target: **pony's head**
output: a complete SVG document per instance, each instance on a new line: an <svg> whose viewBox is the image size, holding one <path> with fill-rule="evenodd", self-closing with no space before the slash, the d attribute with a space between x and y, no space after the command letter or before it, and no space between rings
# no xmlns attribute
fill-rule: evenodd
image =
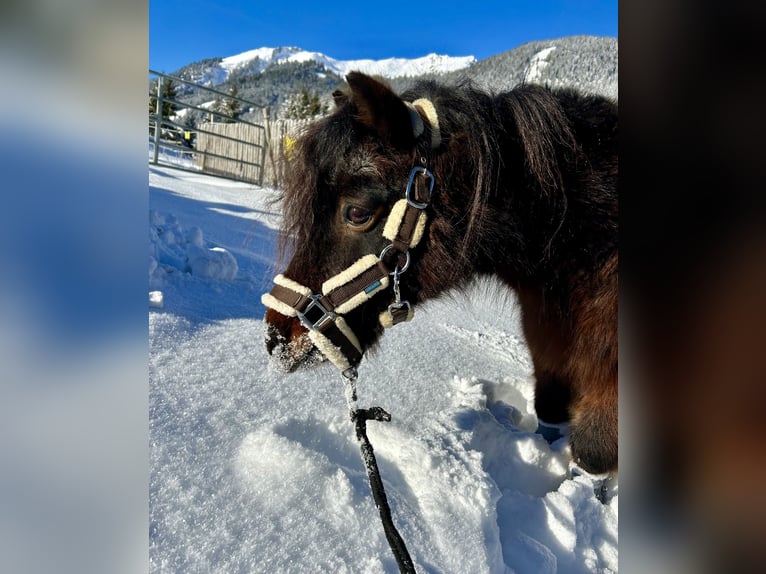
<svg viewBox="0 0 766 574"><path fill-rule="evenodd" d="M389 311L390 304L398 302L394 287L413 302L417 297L414 263L424 248L426 210L434 180L425 168L439 141L438 119L431 103L426 100L408 104L383 83L354 71L347 76L348 89L334 92L335 112L310 126L300 139L289 157L289 172L282 195L283 224L281 252L293 255L282 274L277 276L275 289L262 299L266 305L266 347L280 369L288 371L328 358L338 366L353 366L367 349L377 341L384 327L405 317L409 308L403 301ZM411 173L409 205L404 195ZM405 282L402 272L413 278Z"/></svg>

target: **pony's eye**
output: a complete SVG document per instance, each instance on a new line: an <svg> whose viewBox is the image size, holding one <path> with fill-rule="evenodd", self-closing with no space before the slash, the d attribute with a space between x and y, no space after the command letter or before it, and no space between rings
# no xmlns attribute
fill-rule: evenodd
<svg viewBox="0 0 766 574"><path fill-rule="evenodd" d="M353 226L362 226L370 222L373 215L373 212L360 206L350 205L346 207L344 214L344 219Z"/></svg>

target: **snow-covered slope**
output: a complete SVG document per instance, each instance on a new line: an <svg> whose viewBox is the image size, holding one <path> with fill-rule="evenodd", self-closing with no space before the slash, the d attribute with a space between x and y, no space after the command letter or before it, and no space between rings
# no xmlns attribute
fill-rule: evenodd
<svg viewBox="0 0 766 574"><path fill-rule="evenodd" d="M572 87L586 92L599 94L618 100L618 72L619 58L618 39L613 37L581 35L529 42L511 50L498 54L477 62L469 68L446 74L444 80L448 82L470 79L478 86L497 92L512 89L521 83L536 83L553 87Z"/></svg>
<svg viewBox="0 0 766 574"><path fill-rule="evenodd" d="M149 334L150 352L150 563L152 572L345 573L396 573L397 569L372 500L338 375L330 365L288 375L271 370L264 347L261 293L270 288L275 266L273 256L279 216L269 201L271 190L153 166L150 170ZM521 334L514 300L493 284L481 284L462 296L418 307L414 321L387 331L378 352L362 361L359 384L360 406L380 405L393 415L392 422L368 424L396 524L420 573L463 574L576 574L617 572L617 485L569 468L566 437L547 440L540 434L533 407L530 361ZM595 489L605 494L605 505L594 494Z"/></svg>

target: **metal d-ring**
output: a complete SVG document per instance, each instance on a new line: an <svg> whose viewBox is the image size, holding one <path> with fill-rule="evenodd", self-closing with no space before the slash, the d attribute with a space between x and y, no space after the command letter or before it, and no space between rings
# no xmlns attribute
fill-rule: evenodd
<svg viewBox="0 0 766 574"><path fill-rule="evenodd" d="M409 205L417 209L423 210L427 207L431 197L434 185L434 176L429 170L421 166L415 166L411 171L408 183L406 188L405 195L406 200ZM422 174L428 178L428 199L424 202L417 202L411 195L415 178L418 174Z"/></svg>
<svg viewBox="0 0 766 574"><path fill-rule="evenodd" d="M395 267L394 271L389 273L389 275L399 275L405 272L408 268L410 264L410 255L409 251L403 252L406 256L406 260L404 265L400 270L397 264ZM379 260L383 260L384 256L392 249L394 248L394 244L389 244L382 250L379 256Z"/></svg>

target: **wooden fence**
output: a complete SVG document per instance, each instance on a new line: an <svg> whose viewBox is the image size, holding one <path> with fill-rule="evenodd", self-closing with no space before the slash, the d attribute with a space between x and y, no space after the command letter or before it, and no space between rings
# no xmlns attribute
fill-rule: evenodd
<svg viewBox="0 0 766 574"><path fill-rule="evenodd" d="M310 124L312 120L270 120L266 119L264 123L269 144L267 148L266 159L264 169L264 185L269 185L278 188L284 180L285 172L287 168L287 154L303 130Z"/></svg>
<svg viewBox="0 0 766 574"><path fill-rule="evenodd" d="M149 87L150 109L149 118L151 163L196 170L243 181L277 187L283 183L286 169L286 152L310 120L270 120L267 109L263 109L260 117L257 104L214 89L196 84L180 78L149 70L150 82ZM235 100L242 109L251 110L243 117L236 117L221 110L202 107L180 100L163 88L171 84L182 85L209 95L210 99ZM210 121L198 125L196 130L190 130L180 118L180 111L203 113ZM170 104L176 113L166 110L166 104Z"/></svg>
<svg viewBox="0 0 766 574"><path fill-rule="evenodd" d="M199 169L206 172L274 187L279 187L284 178L286 166L286 152L309 121L305 120L271 120L264 118L263 127L242 123L207 123L200 126L195 147L199 151L215 155L196 154Z"/></svg>

